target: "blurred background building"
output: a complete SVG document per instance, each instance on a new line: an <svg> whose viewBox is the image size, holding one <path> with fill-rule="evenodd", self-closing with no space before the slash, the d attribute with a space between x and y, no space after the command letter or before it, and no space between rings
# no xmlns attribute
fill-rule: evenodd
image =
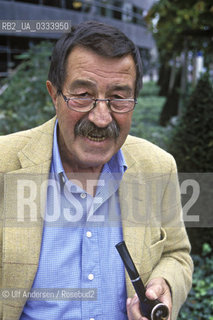
<svg viewBox="0 0 213 320"><path fill-rule="evenodd" d="M65 0L0 0L0 20L8 21L13 20L45 20L61 20L59 21L69 20L74 25L87 20L95 20L107 23L115 26L124 32L140 49L141 54L143 58L145 73L148 68L150 61L150 53L153 49L154 43L151 32L148 31L144 19L144 17L155 0L83 0L79 1ZM25 51L42 40L48 39L53 41L60 37L61 33L41 33L37 32L33 33L27 30L20 32L0 32L0 78L7 77L20 61L16 59L17 55Z"/></svg>

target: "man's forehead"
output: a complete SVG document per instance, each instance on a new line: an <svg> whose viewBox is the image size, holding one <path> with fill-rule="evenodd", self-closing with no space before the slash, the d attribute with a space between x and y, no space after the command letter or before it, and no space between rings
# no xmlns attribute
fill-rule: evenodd
<svg viewBox="0 0 213 320"><path fill-rule="evenodd" d="M68 58L68 62L66 68L66 86L71 90L79 88L79 87L84 88L84 87L93 89L95 90L101 84L108 90L115 90L124 91L130 93L132 92L134 84L133 82L136 80L136 70L134 60L130 54L122 57L117 57L115 58L102 56L96 53L91 50L86 48L76 47L70 54Z"/></svg>
<svg viewBox="0 0 213 320"><path fill-rule="evenodd" d="M76 89L79 88L85 88L96 89L98 85L99 84L95 81L87 79L76 79L68 86L70 90ZM120 83L121 82L116 82L118 83L111 83L106 85L106 89L109 91L123 91L131 93L132 92L132 88L129 85Z"/></svg>

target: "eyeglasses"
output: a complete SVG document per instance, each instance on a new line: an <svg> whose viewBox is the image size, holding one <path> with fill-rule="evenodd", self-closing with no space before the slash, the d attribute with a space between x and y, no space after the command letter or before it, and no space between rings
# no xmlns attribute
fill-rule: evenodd
<svg viewBox="0 0 213 320"><path fill-rule="evenodd" d="M76 97L71 98L67 98L62 92L63 91L59 91L59 94L61 94L67 104L67 107L72 110L79 112L88 112L95 108L97 104L97 102L102 101L106 101L107 103L108 108L113 112L118 113L126 113L132 111L137 103L137 100L133 98L127 99L104 99L84 98L74 98Z"/></svg>

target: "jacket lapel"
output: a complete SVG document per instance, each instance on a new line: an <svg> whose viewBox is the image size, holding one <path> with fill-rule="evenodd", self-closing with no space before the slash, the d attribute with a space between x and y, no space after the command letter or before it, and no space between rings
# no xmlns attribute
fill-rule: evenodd
<svg viewBox="0 0 213 320"><path fill-rule="evenodd" d="M137 246L137 233L136 235L137 226L135 223L134 215L136 212L136 207L140 206L142 200L141 197L135 197L135 188L139 189L138 181L140 180L136 179L135 172L137 165L133 158L124 148L124 155L128 168L124 175L120 185L119 191L119 195L121 212L123 232L123 238L126 243L127 247L129 250L134 262L136 263L135 257L141 258L132 251L137 248L138 252L142 252L139 247L141 244L140 242ZM128 296L132 296L134 291L130 279L125 269L127 292Z"/></svg>
<svg viewBox="0 0 213 320"><path fill-rule="evenodd" d="M149 217L147 216L146 203L147 186L145 173L141 172L141 168L131 155L126 149L124 144L123 152L128 168L124 175L120 186L119 193L123 232L123 239L125 240L127 247L140 274L144 283L148 280L149 263L148 254L146 246L146 241L149 241L150 233L149 222L148 224ZM126 279L127 293L129 297L134 295L134 288L126 271Z"/></svg>

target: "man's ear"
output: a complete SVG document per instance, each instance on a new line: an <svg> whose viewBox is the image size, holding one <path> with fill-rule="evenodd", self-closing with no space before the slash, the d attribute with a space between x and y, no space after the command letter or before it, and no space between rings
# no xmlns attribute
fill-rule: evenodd
<svg viewBox="0 0 213 320"><path fill-rule="evenodd" d="M56 109L56 104L58 95L57 90L51 82L52 81L47 80L46 83L46 85L48 92L52 99L53 103Z"/></svg>

